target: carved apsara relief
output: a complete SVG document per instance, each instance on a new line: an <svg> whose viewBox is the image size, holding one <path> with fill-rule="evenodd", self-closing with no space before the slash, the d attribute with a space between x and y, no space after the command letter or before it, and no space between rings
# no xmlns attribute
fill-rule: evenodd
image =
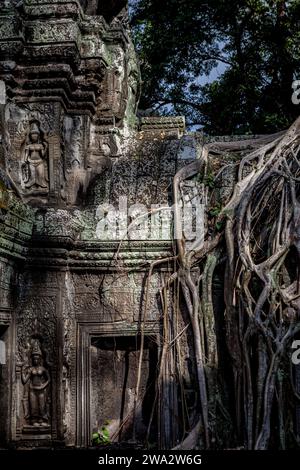
<svg viewBox="0 0 300 470"><path fill-rule="evenodd" d="M16 433L17 439L31 439L48 438L56 435L57 423L56 413L57 401L57 378L59 362L58 357L57 335L58 325L56 313L57 295L57 273L36 272L30 273L25 273L19 276L18 305L16 313L16 387L14 400L16 409Z"/></svg>
<svg viewBox="0 0 300 470"><path fill-rule="evenodd" d="M22 152L22 179L26 190L35 193L48 194L49 190L48 154L48 143L38 121L31 121Z"/></svg>
<svg viewBox="0 0 300 470"><path fill-rule="evenodd" d="M23 362L24 353L26 354L28 347L28 343L29 339L36 335L40 336L43 341L43 349L47 355L47 362L51 364L55 364L56 350L56 327L55 304L55 296L46 296L40 297L29 297L21 303L18 309L17 322L17 334L18 356L19 363Z"/></svg>
<svg viewBox="0 0 300 470"><path fill-rule="evenodd" d="M50 424L50 410L51 406L50 402L51 398L49 391L51 383L50 373L44 361L43 353L41 347L40 341L36 338L32 338L30 342L30 350L25 358L21 370L21 377L24 388L23 399L23 408L25 424L24 427L27 431L32 431L31 427L39 429L39 432L48 431Z"/></svg>
<svg viewBox="0 0 300 470"><path fill-rule="evenodd" d="M33 196L44 198L48 196L50 189L51 177L49 163L50 155L53 151L51 141L55 126L54 119L55 112L53 104L37 105L25 105L21 108L11 103L6 106L6 114L7 130L6 134L7 154L7 167L11 176L15 183L19 188L24 197Z"/></svg>

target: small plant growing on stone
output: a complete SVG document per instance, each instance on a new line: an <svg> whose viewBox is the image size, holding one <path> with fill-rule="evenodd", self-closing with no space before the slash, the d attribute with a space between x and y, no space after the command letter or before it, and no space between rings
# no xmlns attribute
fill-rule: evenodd
<svg viewBox="0 0 300 470"><path fill-rule="evenodd" d="M111 443L110 438L109 431L106 426L110 422L106 422L105 425L102 426L101 430L97 430L99 431L93 433L92 435L92 439L93 445L107 445Z"/></svg>
<svg viewBox="0 0 300 470"><path fill-rule="evenodd" d="M204 185L210 189L213 189L215 186L215 178L212 172L208 172L206 176L204 178Z"/></svg>

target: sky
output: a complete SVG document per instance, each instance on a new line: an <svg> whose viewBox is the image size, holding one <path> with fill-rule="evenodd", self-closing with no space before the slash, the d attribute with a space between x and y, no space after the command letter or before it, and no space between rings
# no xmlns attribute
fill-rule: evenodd
<svg viewBox="0 0 300 470"><path fill-rule="evenodd" d="M212 69L208 75L202 74L204 75L199 75L198 79L196 80L200 85L204 85L212 82L218 78L223 74L227 67L227 65L222 62L219 62L217 66L213 69ZM139 0L128 0L129 10L130 12L130 8ZM190 131L194 131L198 129L200 125L196 125L194 126L190 126L189 129ZM166 108L168 108L168 105L166 105Z"/></svg>
<svg viewBox="0 0 300 470"><path fill-rule="evenodd" d="M199 83L202 85L206 85L204 84L210 83L215 80L221 75L223 74L226 69L226 64L219 62L218 66L212 70L208 76L206 75L199 76ZM129 10L130 12L130 8L139 0L128 0Z"/></svg>

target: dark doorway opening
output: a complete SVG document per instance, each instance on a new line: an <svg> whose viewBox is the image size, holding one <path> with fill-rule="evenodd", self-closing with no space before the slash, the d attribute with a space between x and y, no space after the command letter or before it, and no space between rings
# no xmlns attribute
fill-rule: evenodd
<svg viewBox="0 0 300 470"><path fill-rule="evenodd" d="M140 351L140 340L132 336L116 337L96 337L91 340L91 351L90 418L92 433L104 429L109 438L111 443L128 443L145 445L152 409L155 399L157 368L158 355L157 344L147 337L145 338L139 399L134 421L134 400ZM155 410L149 435L149 444L157 444L157 414Z"/></svg>

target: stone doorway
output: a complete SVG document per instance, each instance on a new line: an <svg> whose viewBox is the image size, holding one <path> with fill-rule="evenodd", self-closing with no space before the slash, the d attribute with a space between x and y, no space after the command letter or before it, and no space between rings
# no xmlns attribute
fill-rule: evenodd
<svg viewBox="0 0 300 470"><path fill-rule="evenodd" d="M159 345L160 334L151 327L151 334L146 329L145 336L140 391L139 395L140 399L137 408L135 426L135 439L133 443L133 406L137 367L140 350L140 338L137 332L133 332L132 326L79 322L78 326L77 347L76 426L76 446L80 448L87 448L93 445L92 440L93 432L100 430L103 425L109 430L110 442L114 445L136 446L145 444L152 406L155 401L156 384L158 372ZM160 446L160 440L159 436L162 423L158 418L158 412L155 407L148 443L154 446ZM158 396L158 405L161 400Z"/></svg>
<svg viewBox="0 0 300 470"><path fill-rule="evenodd" d="M143 445L146 437L155 395L155 386L157 371L157 344L146 336L144 347L139 399L137 407L135 422L134 421L134 400L140 351L140 340L133 336L110 336L108 337L92 337L90 348L90 419L91 433L103 429L108 432L112 443ZM157 443L157 421L155 412L148 441L152 444Z"/></svg>

